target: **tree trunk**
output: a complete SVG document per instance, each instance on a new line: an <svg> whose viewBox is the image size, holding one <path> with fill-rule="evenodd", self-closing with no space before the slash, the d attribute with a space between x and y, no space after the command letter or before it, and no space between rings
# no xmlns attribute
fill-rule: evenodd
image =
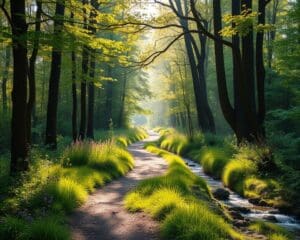
<svg viewBox="0 0 300 240"><path fill-rule="evenodd" d="M112 119L112 107L113 89L113 82L111 81L107 81L106 84L106 94L105 111L105 129L110 129L110 125L113 124ZM112 70L110 65L108 65L107 70L107 75L108 77L112 77Z"/></svg>
<svg viewBox="0 0 300 240"><path fill-rule="evenodd" d="M120 104L121 106L119 118L119 127L123 128L124 126L125 128L125 121L124 117L125 103L126 94L127 78L127 71L125 68L124 72L124 76L122 90L121 102Z"/></svg>
<svg viewBox="0 0 300 240"><path fill-rule="evenodd" d="M265 137L265 133L264 124L266 108L265 105L265 76L266 74L264 65L263 50L264 36L264 32L259 32L257 33L256 42L256 71L257 85L258 107L258 121L259 137L264 139ZM259 0L259 5L258 10L260 14L258 17L258 24L265 24L265 19L266 11L265 9L266 5L264 0Z"/></svg>
<svg viewBox="0 0 300 240"><path fill-rule="evenodd" d="M94 78L95 78L96 58L95 53L96 55L96 51L92 52L94 53L91 52L90 61L90 79L88 87L88 110L87 131L87 137L91 139L94 139L94 111L95 93ZM94 7L93 8L90 13L90 30L93 35L97 34L96 33L96 29L94 25L97 24L96 18L97 16L98 3L96 0L92 0L90 4Z"/></svg>
<svg viewBox="0 0 300 240"><path fill-rule="evenodd" d="M84 140L86 135L86 109L86 96L87 94L86 85L88 73L89 56L89 52L88 47L84 45L83 47L82 56L82 72L81 91L81 116L80 123L79 138L80 140ZM84 24L84 28L87 29L87 23L86 10L84 7L83 12ZM87 0L82 0L82 4L87 4Z"/></svg>
<svg viewBox="0 0 300 240"><path fill-rule="evenodd" d="M53 46L52 50L52 54L51 58L52 58L50 75L49 84L48 103L47 108L47 116L46 133L46 137L45 144L49 146L52 150L57 148L57 110L58 104L59 84L61 69L62 52L60 48ZM63 20L65 9L64 0L57 0L56 4L54 26L54 35L57 37L58 41L61 41L61 34L63 30Z"/></svg>
<svg viewBox="0 0 300 240"><path fill-rule="evenodd" d="M221 108L224 116L226 120L233 130L235 131L236 127L235 114L234 110L230 102L228 92L226 79L223 47L222 38L219 33L222 28L221 5L220 0L213 0L214 23L214 33L217 38L214 42L215 48L215 55L217 79L218 90Z"/></svg>
<svg viewBox="0 0 300 240"><path fill-rule="evenodd" d="M215 133L215 125L213 116L210 108L208 103L207 94L206 80L205 75L205 69L206 47L206 36L199 33L199 38L201 45L201 53L199 50L196 43L191 34L187 32L184 37L188 56L191 68L194 90L195 97L199 128L204 132L210 132ZM188 15L188 8L187 3L188 2L184 1L185 14L183 11L181 3L179 0L176 0L176 4L178 12L181 16ZM180 18L179 22L188 32L188 21L184 18ZM199 61L196 64L196 58ZM208 25L205 26L208 27Z"/></svg>
<svg viewBox="0 0 300 240"><path fill-rule="evenodd" d="M32 128L32 118L34 123L35 121L35 114L36 92L35 70L35 66L38 53L41 24L42 4L43 3L39 0L36 1L37 7L36 15L35 19L36 23L35 28L35 33L33 46L33 50L31 56L29 60L29 71L28 75L29 83L29 97L27 105L27 140L29 145L31 145L32 137L31 126Z"/></svg>
<svg viewBox="0 0 300 240"><path fill-rule="evenodd" d="M7 85L9 74L9 69L11 61L11 46L7 46L5 50L5 62L3 74L2 83L2 99L3 113L6 115L8 111L7 100L8 99L7 94Z"/></svg>
<svg viewBox="0 0 300 240"><path fill-rule="evenodd" d="M77 109L78 105L77 100L77 95L76 76L76 56L75 51L72 51L71 55L72 67L72 131L73 141L76 142L78 138L77 125Z"/></svg>
<svg viewBox="0 0 300 240"><path fill-rule="evenodd" d="M93 53L91 53L90 68L90 81L88 87L88 112L87 131L87 137L91 139L94 139L94 98L95 92L94 81L93 81L95 77L95 65L96 67L95 58L95 52Z"/></svg>
<svg viewBox="0 0 300 240"><path fill-rule="evenodd" d="M12 119L11 126L12 130L11 143L11 173L28 170L29 164L28 156L29 150L27 139L27 126L26 122L27 118L26 116L27 112L27 78L28 70L27 47L27 27L25 15L25 0L12 0L10 3L12 27L12 31L13 37L12 36L13 50L13 79L12 102Z"/></svg>

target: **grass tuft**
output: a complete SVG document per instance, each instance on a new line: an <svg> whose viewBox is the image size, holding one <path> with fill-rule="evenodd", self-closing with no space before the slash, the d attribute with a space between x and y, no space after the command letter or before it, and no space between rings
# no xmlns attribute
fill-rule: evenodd
<svg viewBox="0 0 300 240"><path fill-rule="evenodd" d="M244 195L244 180L245 182L247 176L255 175L257 172L256 166L252 161L245 159L235 159L231 161L225 166L224 172L222 178L224 185L232 189L241 195Z"/></svg>

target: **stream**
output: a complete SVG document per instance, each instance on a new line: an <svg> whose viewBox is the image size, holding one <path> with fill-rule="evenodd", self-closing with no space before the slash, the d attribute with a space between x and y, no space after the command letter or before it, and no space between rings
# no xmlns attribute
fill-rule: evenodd
<svg viewBox="0 0 300 240"><path fill-rule="evenodd" d="M251 220L265 220L269 218L276 220L275 223L289 230L295 232L296 236L300 236L300 221L295 217L290 215L286 215L281 213L276 209L271 207L267 207L257 206L252 204L246 199L240 196L229 189L224 187L223 182L216 180L204 173L203 169L201 165L193 161L188 159L184 159L184 160L191 170L192 172L201 177L206 181L208 185L211 189L213 191L219 188L226 189L230 194L228 200L217 200L219 201L228 207L238 207L238 208L242 207L248 209L248 213L239 213L244 217Z"/></svg>

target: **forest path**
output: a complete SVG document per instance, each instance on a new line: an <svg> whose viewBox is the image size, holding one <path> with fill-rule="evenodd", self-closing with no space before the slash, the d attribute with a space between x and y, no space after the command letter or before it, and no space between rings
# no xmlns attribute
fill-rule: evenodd
<svg viewBox="0 0 300 240"><path fill-rule="evenodd" d="M157 140L158 136L150 131L150 136L146 140L130 145L128 149L135 159L135 168L125 176L106 185L102 188L98 190L90 196L87 202L73 213L70 218L69 223L72 233L72 239L77 240L94 240L98 239L105 240L149 240L158 239L159 233L159 229L158 222L153 220L143 212L132 214L126 211L123 204L123 200L126 193L132 189L142 180L151 177L161 175L166 171L167 165L163 159L152 154L144 150L143 147L146 142Z"/></svg>

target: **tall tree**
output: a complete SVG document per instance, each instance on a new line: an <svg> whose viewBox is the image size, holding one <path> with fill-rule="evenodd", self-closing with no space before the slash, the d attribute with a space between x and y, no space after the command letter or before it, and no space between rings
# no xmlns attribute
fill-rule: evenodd
<svg viewBox="0 0 300 240"><path fill-rule="evenodd" d="M193 84L196 103L196 107L198 116L198 124L200 129L205 132L215 132L215 125L212 113L208 103L206 83L204 67L205 66L206 50L206 36L199 32L198 36L201 44L201 51L200 51L194 38L190 32L189 28L188 17L188 5L187 1L184 1L184 10L182 9L182 5L181 1L177 0L175 1L177 10L175 8L171 0L169 2L172 7L173 11L179 16L179 21L185 32L184 36L187 53L189 59L192 75Z"/></svg>
<svg viewBox="0 0 300 240"><path fill-rule="evenodd" d="M94 112L95 92L95 88L94 83L96 63L96 50L92 53L91 51L90 62L90 67L89 78L90 76L88 87L88 108L87 129L87 137L91 139L95 138L94 137ZM91 0L91 4L93 8L90 13L90 30L92 35L96 35L96 26L95 26L97 22L96 20L98 7L98 4L96 0Z"/></svg>
<svg viewBox="0 0 300 240"><path fill-rule="evenodd" d="M29 84L29 97L27 107L27 135L28 143L31 144L31 139L32 135L31 131L32 123L32 119L33 117L33 122L35 122L35 113L36 93L35 66L39 48L39 44L41 25L42 4L42 0L37 0L36 3L37 8L36 13L35 22L35 31L33 44L33 48L31 56L29 59L29 70L28 74Z"/></svg>
<svg viewBox="0 0 300 240"><path fill-rule="evenodd" d="M86 96L87 92L86 88L87 82L88 73L89 55L89 51L88 47L84 44L83 46L82 53L82 71L81 90L81 116L80 123L79 138L80 140L84 140L86 135ZM87 0L82 0L83 8L83 23L84 29L88 29L87 20L87 13L86 8Z"/></svg>
<svg viewBox="0 0 300 240"><path fill-rule="evenodd" d="M77 112L78 108L77 95L77 91L76 78L77 80L76 73L77 75L76 66L76 54L74 50L72 50L71 55L71 59L72 71L71 75L72 81L72 133L73 141L76 142L78 138L77 121ZM70 19L73 20L74 18L74 14L72 11ZM72 25L74 25L73 22Z"/></svg>
<svg viewBox="0 0 300 240"><path fill-rule="evenodd" d="M12 32L13 56L13 80L12 101L11 144L11 173L27 170L29 166L29 162L28 157L29 149L27 141L27 123L26 125L27 117L27 82L28 70L27 47L27 26L25 12L25 0L11 0L10 3L11 18Z"/></svg>
<svg viewBox="0 0 300 240"><path fill-rule="evenodd" d="M49 147L56 150L57 146L57 111L58 103L59 85L61 69L62 50L61 47L62 34L64 22L65 2L64 0L57 0L56 2L54 22L54 33L55 40L59 43L55 43L53 47L52 47L50 79L49 80L49 90L48 97L47 114L46 135L45 144L50 146Z"/></svg>
<svg viewBox="0 0 300 240"><path fill-rule="evenodd" d="M256 69L254 62L254 53L253 28L252 24L248 25L247 28L246 33L242 33L242 55L239 45L239 41L237 37L234 38L232 43L225 41L220 34L222 27L222 22L221 5L220 0L213 0L214 18L214 35L206 33L215 43L215 51L217 78L220 100L223 113L225 118L236 134L237 137L240 142L246 140L251 142L263 139L264 135L262 131L263 127L264 119L263 115L264 109L263 85L265 80L262 70L263 65L262 56L262 44L261 37L263 37L263 32L258 33L258 41L256 47ZM226 80L224 58L223 45L229 46L232 50L233 56L234 73L235 107L233 108L230 103ZM246 18L251 13L252 1L245 1L243 16ZM265 18L264 9L269 1L261 0L260 11L262 11L261 17ZM235 0L232 1L232 9L233 15L238 15L239 11ZM255 70L257 75L262 73L257 80L259 81L257 88L257 93L255 87ZM197 14L194 0L190 0L194 15ZM256 93L259 98L258 105L259 103L258 109L262 112L257 112L256 107ZM259 18L259 23L264 24L263 19Z"/></svg>

